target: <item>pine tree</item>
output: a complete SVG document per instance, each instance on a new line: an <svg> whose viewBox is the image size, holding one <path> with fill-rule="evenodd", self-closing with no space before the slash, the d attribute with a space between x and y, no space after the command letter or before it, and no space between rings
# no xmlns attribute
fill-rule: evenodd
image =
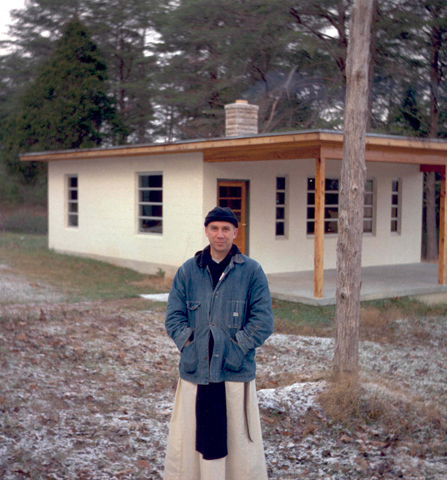
<svg viewBox="0 0 447 480"><path fill-rule="evenodd" d="M21 171L28 180L36 174L32 166L25 167L17 161L17 152L25 152L96 147L104 143L116 143L116 138L124 133L118 120L115 107L107 92L107 68L98 50L79 20L75 18L66 25L63 34L50 58L41 68L36 78L23 95L17 116L10 122L8 141L5 146L9 153L7 160L11 170Z"/></svg>

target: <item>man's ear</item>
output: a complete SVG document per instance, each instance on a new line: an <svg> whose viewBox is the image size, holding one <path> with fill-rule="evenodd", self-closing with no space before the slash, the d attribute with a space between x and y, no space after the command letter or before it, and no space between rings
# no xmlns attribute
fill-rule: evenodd
<svg viewBox="0 0 447 480"><path fill-rule="evenodd" d="M238 233L238 228L235 228L234 233L234 239L237 237Z"/></svg>

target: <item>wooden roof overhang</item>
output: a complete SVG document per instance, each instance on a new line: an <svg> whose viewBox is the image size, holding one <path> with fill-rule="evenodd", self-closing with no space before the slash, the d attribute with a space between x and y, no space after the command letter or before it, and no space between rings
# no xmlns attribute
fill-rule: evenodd
<svg viewBox="0 0 447 480"><path fill-rule="evenodd" d="M284 160L318 158L335 159L341 160L343 155L343 132L310 131L292 133L259 135L248 137L242 137L188 141L160 144L115 146L117 147L58 151L22 154L20 158L23 161L45 161L82 160L109 158L202 152L204 162L262 161L267 160ZM435 140L397 137L377 135L367 135L366 140L366 161L428 165L447 165L447 142Z"/></svg>
<svg viewBox="0 0 447 480"><path fill-rule="evenodd" d="M315 159L315 223L314 246L314 297L323 298L324 252L324 212L325 160L343 160L343 132L309 131L291 133L258 135L252 136L178 142L174 143L112 147L106 148L21 154L21 161L54 161L104 159L201 152L204 162L228 162ZM438 283L445 285L447 270L447 187L446 182L447 142L442 140L408 138L371 134L366 136L365 160L373 162L395 163L419 165L422 171L435 171L441 173L441 203L439 245Z"/></svg>

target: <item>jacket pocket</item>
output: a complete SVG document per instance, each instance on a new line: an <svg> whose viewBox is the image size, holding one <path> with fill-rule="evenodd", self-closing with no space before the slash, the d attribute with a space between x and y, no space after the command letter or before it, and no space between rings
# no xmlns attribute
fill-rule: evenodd
<svg viewBox="0 0 447 480"><path fill-rule="evenodd" d="M229 337L227 345L225 358L224 363L224 368L229 371L238 372L242 370L245 356L242 350L237 343L237 342L230 338Z"/></svg>
<svg viewBox="0 0 447 480"><path fill-rule="evenodd" d="M246 301L231 300L227 300L226 303L225 317L227 322L227 326L230 328L239 328L243 326L245 315L245 311Z"/></svg>
<svg viewBox="0 0 447 480"><path fill-rule="evenodd" d="M181 352L180 362L179 367L181 371L188 373L192 373L196 371L198 366L196 346L195 341L193 341L188 344L184 346Z"/></svg>
<svg viewBox="0 0 447 480"><path fill-rule="evenodd" d="M187 301L186 304L188 312L188 315L189 325L191 328L195 328L197 324L199 315L201 302L195 301Z"/></svg>

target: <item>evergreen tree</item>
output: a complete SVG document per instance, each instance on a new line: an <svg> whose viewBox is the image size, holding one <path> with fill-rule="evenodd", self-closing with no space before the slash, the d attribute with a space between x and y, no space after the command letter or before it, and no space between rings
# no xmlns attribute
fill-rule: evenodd
<svg viewBox="0 0 447 480"><path fill-rule="evenodd" d="M150 141L152 132L153 112L152 99L154 87L152 75L155 63L152 48L156 37L153 30L152 18L156 11L159 0L77 0L66 2L59 0L28 0L24 8L12 10L13 23L10 27L10 39L6 44L12 53L6 54L2 58L6 65L12 64L14 81L19 93L34 79L38 71L38 67L46 61L54 50L56 42L62 35L62 30L67 18L77 17L88 30L92 39L98 46L108 67L109 84L121 119L126 128L127 134L126 141L139 143ZM13 91L8 102L15 108L19 97ZM0 82L3 75L10 72L0 70ZM14 62L17 57L21 59L21 63ZM9 81L10 77L6 77L4 81Z"/></svg>
<svg viewBox="0 0 447 480"><path fill-rule="evenodd" d="M113 102L107 94L107 69L96 46L90 39L86 31L78 19L74 19L67 24L56 48L48 60L41 68L36 78L23 95L17 115L9 124L7 141L5 148L8 154L7 159L10 169L21 172L28 181L35 176L35 165L26 166L17 162L17 152L25 152L96 147L104 143L116 143L118 137L123 135L123 130L118 120Z"/></svg>

